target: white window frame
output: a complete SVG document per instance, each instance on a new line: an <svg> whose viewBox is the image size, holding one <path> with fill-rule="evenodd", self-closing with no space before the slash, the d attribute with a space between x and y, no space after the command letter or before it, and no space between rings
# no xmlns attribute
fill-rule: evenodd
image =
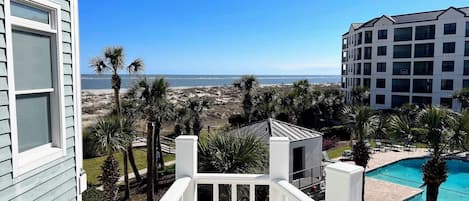
<svg viewBox="0 0 469 201"><path fill-rule="evenodd" d="M4 5L5 15L6 38L7 54L8 84L9 88L8 92L9 96L10 123L12 147L13 178L21 175L62 157L66 155L66 134L64 96L62 49L61 5L45 0L15 0L17 2L49 11L49 24L39 22L10 15L10 0L6 0ZM15 91L15 82L13 57L12 34L13 30L25 31L31 33L39 33L43 35L51 36L51 44L52 56L52 66L53 88ZM16 110L16 95L25 94L42 93L51 92L50 96L52 132L52 143L45 144L25 151L20 153L19 151L17 121Z"/></svg>

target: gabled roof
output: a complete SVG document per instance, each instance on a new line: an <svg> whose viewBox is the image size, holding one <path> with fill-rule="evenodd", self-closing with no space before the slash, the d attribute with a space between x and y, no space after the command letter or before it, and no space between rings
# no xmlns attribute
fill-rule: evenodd
<svg viewBox="0 0 469 201"><path fill-rule="evenodd" d="M238 134L236 133L245 134L250 133L260 137L268 141L268 137L288 137L290 141L297 141L314 138L321 137L323 134L319 132L309 129L295 125L285 122L269 118L269 119L254 123L250 125L239 128L229 132L231 134Z"/></svg>
<svg viewBox="0 0 469 201"><path fill-rule="evenodd" d="M360 23L352 23L352 27L353 25L355 30L364 27L373 27L374 25L380 18L385 17L392 21L396 24L412 23L416 22L429 21L437 20L439 16L448 11L453 9L461 13L465 16L469 16L469 7L456 8L454 7L450 7L448 8L443 10L439 10L423 12L407 14L397 15L392 16L382 15L384 16L374 18L364 23L360 26L355 28L355 26Z"/></svg>

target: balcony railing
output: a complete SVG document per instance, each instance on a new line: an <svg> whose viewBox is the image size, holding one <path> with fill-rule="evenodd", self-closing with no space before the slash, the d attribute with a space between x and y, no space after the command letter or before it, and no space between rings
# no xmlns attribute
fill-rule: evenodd
<svg viewBox="0 0 469 201"><path fill-rule="evenodd" d="M229 197L231 201L244 200L248 201L263 200L258 189L263 189L265 194L268 188L268 195L263 199L273 201L315 201L307 195L289 182L290 177L289 170L289 158L290 150L288 138L271 137L269 145L269 174L231 174L199 173L197 170L197 137L193 136L181 136L176 139L176 180L161 199L161 201L196 201L203 191L204 197L199 199L216 201L225 200ZM334 186L334 182L343 183L351 186L337 186L336 190L345 192L347 196L346 200L331 196L330 200L339 201L357 201L361 200L361 184L361 177L363 170L352 165L344 164L345 169L337 170L332 167L329 174L332 176L331 183L325 185ZM353 177L346 174L350 169L355 171ZM345 182L349 178L354 178L354 182ZM335 164L340 169L343 164ZM311 170L311 175L317 170Z"/></svg>

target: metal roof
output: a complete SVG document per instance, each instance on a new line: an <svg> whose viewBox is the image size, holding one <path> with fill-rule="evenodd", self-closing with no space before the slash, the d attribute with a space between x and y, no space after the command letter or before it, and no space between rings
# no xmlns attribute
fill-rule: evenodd
<svg viewBox="0 0 469 201"><path fill-rule="evenodd" d="M250 125L239 128L229 132L231 134L246 134L250 133L260 137L267 141L269 140L269 137L288 137L290 141L297 141L314 138L321 137L323 134L319 132L309 129L288 123L281 121L269 118L269 119L254 123Z"/></svg>

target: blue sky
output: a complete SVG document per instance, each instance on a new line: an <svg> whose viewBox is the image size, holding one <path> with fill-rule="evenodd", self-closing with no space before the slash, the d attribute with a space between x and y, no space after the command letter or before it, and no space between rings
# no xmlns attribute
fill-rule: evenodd
<svg viewBox="0 0 469 201"><path fill-rule="evenodd" d="M104 47L118 45L125 47L128 61L138 57L145 61L145 72L151 74L257 74L292 75L304 74L313 75L340 74L341 35L346 32L351 22L363 22L383 14L393 15L432 10L443 9L453 6L458 7L469 6L469 2L465 0L357 0L353 1L343 0L254 0L186 0L149 0L133 1L125 0L99 1L85 0L80 2L80 29L82 73L94 73L88 66L90 59L101 54Z"/></svg>

